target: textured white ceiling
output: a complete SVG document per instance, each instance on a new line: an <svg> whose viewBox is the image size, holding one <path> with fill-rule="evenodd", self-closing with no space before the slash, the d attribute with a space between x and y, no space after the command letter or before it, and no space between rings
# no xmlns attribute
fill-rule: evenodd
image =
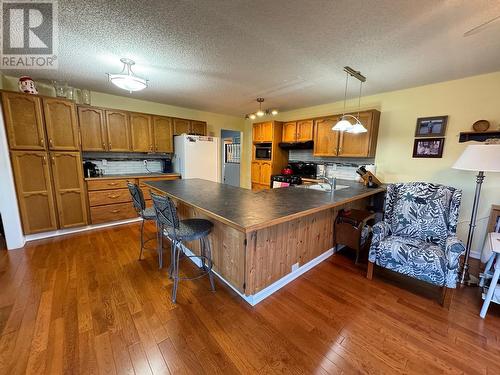
<svg viewBox="0 0 500 375"><path fill-rule="evenodd" d="M31 74L35 79L61 79L73 86L187 107L241 116L256 109L255 97L260 96L267 98L264 107L276 107L285 110L340 100L343 96L344 82L343 66L348 65L360 70L368 77L363 93L370 94L500 70L500 22L493 23L480 33L464 38L463 32L500 14L500 2L496 0L340 0L223 0L131 1L59 0L59 69L55 71L2 71L9 75ZM135 73L150 79L150 87L141 92L129 94L112 86L106 79L105 73L121 71L120 56L136 60ZM353 86L351 96L357 95Z"/></svg>

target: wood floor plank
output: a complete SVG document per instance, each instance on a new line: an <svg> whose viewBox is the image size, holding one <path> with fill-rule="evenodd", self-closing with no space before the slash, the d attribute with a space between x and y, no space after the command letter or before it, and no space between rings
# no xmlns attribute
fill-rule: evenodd
<svg viewBox="0 0 500 375"><path fill-rule="evenodd" d="M10 252L0 251L0 374L184 374L220 373L225 374L279 373L296 374L406 373L411 374L500 374L500 306L493 304L484 320L477 315L481 304L480 292L472 287L457 290L449 310L444 309L436 302L437 290L377 269L374 281L366 280L363 266L356 266L348 256L337 254L300 277L260 304L252 308L218 280L216 293L209 292L207 279L180 283L177 305L170 302L171 283L165 269L159 270L155 251L146 251L143 260L138 261L138 223L27 243L23 249ZM181 273L190 275L198 270L188 262L182 262ZM154 235L154 224L148 223L145 234ZM302 239L298 237L287 239L294 244ZM279 270L280 264L269 264L272 269ZM164 258L167 265L169 252L167 247Z"/></svg>

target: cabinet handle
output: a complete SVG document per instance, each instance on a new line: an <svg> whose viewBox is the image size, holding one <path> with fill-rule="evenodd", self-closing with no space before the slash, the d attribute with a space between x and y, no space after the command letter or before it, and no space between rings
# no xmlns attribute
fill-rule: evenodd
<svg viewBox="0 0 500 375"><path fill-rule="evenodd" d="M41 138L40 141L40 145L43 147L45 147L45 142L44 138Z"/></svg>
<svg viewBox="0 0 500 375"><path fill-rule="evenodd" d="M117 209L109 211L112 213L117 213L121 211Z"/></svg>
<svg viewBox="0 0 500 375"><path fill-rule="evenodd" d="M110 141L109 143L108 146L109 144L109 149L113 148L112 147L112 145Z"/></svg>
<svg viewBox="0 0 500 375"><path fill-rule="evenodd" d="M104 150L106 149L106 145L105 142L102 142L102 146Z"/></svg>
<svg viewBox="0 0 500 375"><path fill-rule="evenodd" d="M46 156L43 156L42 159L42 163L45 165L47 161Z"/></svg>
<svg viewBox="0 0 500 375"><path fill-rule="evenodd" d="M115 186L119 184L115 182L114 182L110 183L107 184L110 186Z"/></svg>
<svg viewBox="0 0 500 375"><path fill-rule="evenodd" d="M55 164L55 160L54 156L51 156L51 160L52 164Z"/></svg>
<svg viewBox="0 0 500 375"><path fill-rule="evenodd" d="M115 199L119 197L119 195L109 195L106 197L113 199Z"/></svg>
<svg viewBox="0 0 500 375"><path fill-rule="evenodd" d="M53 142L52 138L49 138L49 146L52 147L53 147Z"/></svg>
<svg viewBox="0 0 500 375"><path fill-rule="evenodd" d="M153 151L153 146L154 145L150 144L150 150Z"/></svg>

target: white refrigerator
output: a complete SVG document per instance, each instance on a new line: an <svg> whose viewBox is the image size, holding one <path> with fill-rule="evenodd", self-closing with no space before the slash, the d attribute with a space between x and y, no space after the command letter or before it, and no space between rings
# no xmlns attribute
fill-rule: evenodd
<svg viewBox="0 0 500 375"><path fill-rule="evenodd" d="M216 182L220 182L220 159L219 138L207 136L199 136L183 134L174 137L174 152L173 163L174 171L181 174L182 179L198 178Z"/></svg>

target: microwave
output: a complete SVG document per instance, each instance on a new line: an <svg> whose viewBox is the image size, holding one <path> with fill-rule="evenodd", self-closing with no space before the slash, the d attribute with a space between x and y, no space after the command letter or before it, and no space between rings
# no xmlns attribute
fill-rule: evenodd
<svg viewBox="0 0 500 375"><path fill-rule="evenodd" d="M272 150L271 152L272 148L270 144L268 145L256 145L255 148L255 159L258 160L271 160Z"/></svg>

